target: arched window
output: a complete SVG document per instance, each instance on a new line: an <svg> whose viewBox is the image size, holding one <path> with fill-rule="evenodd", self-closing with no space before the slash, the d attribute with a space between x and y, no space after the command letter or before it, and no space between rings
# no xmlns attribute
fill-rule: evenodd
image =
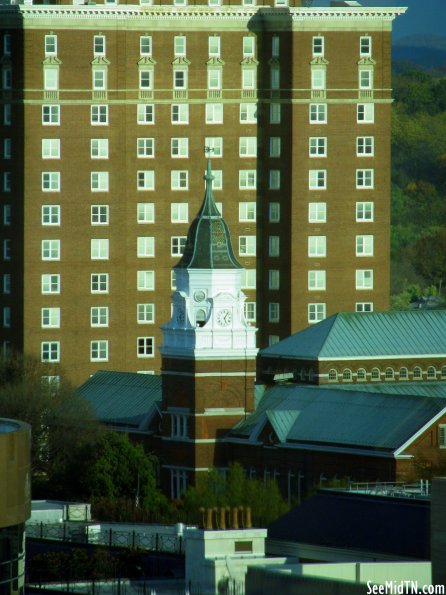
<svg viewBox="0 0 446 595"><path fill-rule="evenodd" d="M205 326L206 320L206 311L203 309L198 309L196 312L196 317L195 315L196 322L196 326L201 327Z"/></svg>
<svg viewBox="0 0 446 595"><path fill-rule="evenodd" d="M359 368L357 371L357 380L360 381L365 381L366 379L366 370L363 368Z"/></svg>
<svg viewBox="0 0 446 595"><path fill-rule="evenodd" d="M431 380L435 380L436 378L436 368L433 366L429 366L427 369L427 378Z"/></svg>
<svg viewBox="0 0 446 595"><path fill-rule="evenodd" d="M380 372L379 368L373 368L371 372L371 377L372 381L376 381L380 380Z"/></svg>
<svg viewBox="0 0 446 595"><path fill-rule="evenodd" d="M413 369L413 378L414 380L418 380L422 379L422 371L421 367L417 366Z"/></svg>
<svg viewBox="0 0 446 595"><path fill-rule="evenodd" d="M385 371L385 380L394 380L394 369L390 367L387 367Z"/></svg>
<svg viewBox="0 0 446 595"><path fill-rule="evenodd" d="M328 378L329 382L336 382L338 379L338 373L336 369L330 369L329 371Z"/></svg>
<svg viewBox="0 0 446 595"><path fill-rule="evenodd" d="M402 380L408 380L409 375L408 370L406 367L401 367L399 371L399 379Z"/></svg>
<svg viewBox="0 0 446 595"><path fill-rule="evenodd" d="M443 366L441 369L441 379L446 379L446 366Z"/></svg>
<svg viewBox="0 0 446 595"><path fill-rule="evenodd" d="M343 377L342 375L343 381L352 381L352 370L348 369L344 369L343 372Z"/></svg>

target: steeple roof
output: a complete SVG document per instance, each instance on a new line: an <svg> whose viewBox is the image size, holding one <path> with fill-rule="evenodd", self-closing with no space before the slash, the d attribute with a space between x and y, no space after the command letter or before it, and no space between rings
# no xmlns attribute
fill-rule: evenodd
<svg viewBox="0 0 446 595"><path fill-rule="evenodd" d="M189 230L183 256L174 268L201 269L238 269L243 268L236 258L233 251L229 229L222 217L215 202L212 191L212 181L214 177L211 171L211 164L209 159L205 178L206 183L205 196L201 207Z"/></svg>

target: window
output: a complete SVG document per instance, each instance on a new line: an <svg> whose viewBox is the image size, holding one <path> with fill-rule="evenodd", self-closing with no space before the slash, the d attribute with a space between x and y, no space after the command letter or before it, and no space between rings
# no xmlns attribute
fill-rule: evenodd
<svg viewBox="0 0 446 595"><path fill-rule="evenodd" d="M101 35L95 35L93 41L93 50L94 56L104 56L105 54L106 43L105 36Z"/></svg>
<svg viewBox="0 0 446 595"><path fill-rule="evenodd" d="M222 71L221 67L213 68L209 67L207 73L207 88L210 90L220 90L222 87Z"/></svg>
<svg viewBox="0 0 446 595"><path fill-rule="evenodd" d="M3 306L3 327L6 328L10 328L11 326L11 307L7 306Z"/></svg>
<svg viewBox="0 0 446 595"><path fill-rule="evenodd" d="M421 380L422 378L422 371L421 367L417 366L413 368L413 379L416 380Z"/></svg>
<svg viewBox="0 0 446 595"><path fill-rule="evenodd" d="M255 55L255 44L256 38L253 36L244 36L243 39L243 57L254 57Z"/></svg>
<svg viewBox="0 0 446 595"><path fill-rule="evenodd" d="M171 237L171 255L174 256L180 256L183 254L186 244L187 236L173 236L175 237Z"/></svg>
<svg viewBox="0 0 446 595"><path fill-rule="evenodd" d="M152 37L150 36L140 36L140 55L143 56L151 56L152 52Z"/></svg>
<svg viewBox="0 0 446 595"><path fill-rule="evenodd" d="M359 70L359 88L362 89L372 89L373 87L373 70L371 69L363 69L363 68Z"/></svg>
<svg viewBox="0 0 446 595"><path fill-rule="evenodd" d="M446 425L441 423L438 427L439 443L439 448L446 448Z"/></svg>
<svg viewBox="0 0 446 595"><path fill-rule="evenodd" d="M186 54L186 37L184 36L175 36L174 39L174 55L177 56L185 56Z"/></svg>
<svg viewBox="0 0 446 595"><path fill-rule="evenodd" d="M255 89L256 85L256 70L251 67L242 67L242 89L246 89L250 90Z"/></svg>
<svg viewBox="0 0 446 595"><path fill-rule="evenodd" d="M60 328L60 308L56 307L51 308L41 308L41 324L42 328Z"/></svg>
<svg viewBox="0 0 446 595"><path fill-rule="evenodd" d="M309 203L309 223L317 223L326 222L326 202L318 202L316 203Z"/></svg>
<svg viewBox="0 0 446 595"><path fill-rule="evenodd" d="M91 205L91 225L107 225L109 222L109 205Z"/></svg>
<svg viewBox="0 0 446 595"><path fill-rule="evenodd" d="M372 368L371 373L371 380L374 381L379 381L380 379L381 374L380 369L375 367L376 368Z"/></svg>
<svg viewBox="0 0 446 595"><path fill-rule="evenodd" d="M60 361L60 343L57 341L50 342L41 342L41 362L51 362L56 363Z"/></svg>
<svg viewBox="0 0 446 595"><path fill-rule="evenodd" d="M2 288L3 294L10 294L11 292L11 274L7 273L4 273L2 277Z"/></svg>
<svg viewBox="0 0 446 595"><path fill-rule="evenodd" d="M9 239L4 239L3 242L3 260L7 261L11 260L11 240Z"/></svg>
<svg viewBox="0 0 446 595"><path fill-rule="evenodd" d="M90 143L91 145L91 158L93 159L108 158L109 143L107 138L103 138L101 139L91 139Z"/></svg>
<svg viewBox="0 0 446 595"><path fill-rule="evenodd" d="M155 241L154 237L141 236L137 238L137 258L154 257L155 255Z"/></svg>
<svg viewBox="0 0 446 595"><path fill-rule="evenodd" d="M360 222L361 221L373 221L374 215L374 202L356 202L356 221Z"/></svg>
<svg viewBox="0 0 446 595"><path fill-rule="evenodd" d="M355 311L360 313L373 312L373 302L360 302L355 304Z"/></svg>
<svg viewBox="0 0 446 595"><path fill-rule="evenodd" d="M4 204L3 207L3 226L7 226L11 225L11 205L9 204Z"/></svg>
<svg viewBox="0 0 446 595"><path fill-rule="evenodd" d="M280 336L278 335L269 335L268 338L268 345L271 346L279 342L280 340Z"/></svg>
<svg viewBox="0 0 446 595"><path fill-rule="evenodd" d="M91 125L108 125L108 105L91 105Z"/></svg>
<svg viewBox="0 0 446 595"><path fill-rule="evenodd" d="M174 89L187 89L187 76L188 72L187 67L175 67L173 71L173 85Z"/></svg>
<svg viewBox="0 0 446 595"><path fill-rule="evenodd" d="M222 190L223 186L223 174L222 170L213 170L211 174L215 177L214 178L212 182L212 189L215 190ZM216 203L217 208L221 215L221 203Z"/></svg>
<svg viewBox="0 0 446 595"><path fill-rule="evenodd" d="M312 42L312 51L313 57L322 56L324 55L324 37L320 36L314 36Z"/></svg>
<svg viewBox="0 0 446 595"><path fill-rule="evenodd" d="M155 138L137 138L137 158L153 158L155 155Z"/></svg>
<svg viewBox="0 0 446 595"><path fill-rule="evenodd" d="M41 256L42 260L60 260L60 240L52 239L54 240L41 240Z"/></svg>
<svg viewBox="0 0 446 595"><path fill-rule="evenodd" d="M10 90L12 87L12 70L10 66L3 66L2 69L2 89L6 90ZM45 74L45 68L44 70L44 76Z"/></svg>
<svg viewBox="0 0 446 595"><path fill-rule="evenodd" d="M42 294L60 294L60 274L41 274L41 290Z"/></svg>
<svg viewBox="0 0 446 595"><path fill-rule="evenodd" d="M155 106L152 104L137 104L137 124L142 125L151 124L155 124Z"/></svg>
<svg viewBox="0 0 446 595"><path fill-rule="evenodd" d="M328 374L328 378L329 382L336 382L338 379L338 374L336 369L330 369Z"/></svg>
<svg viewBox="0 0 446 595"><path fill-rule="evenodd" d="M374 123L374 104L357 104L357 123Z"/></svg>
<svg viewBox="0 0 446 595"><path fill-rule="evenodd" d="M257 123L257 105L254 103L240 103L240 123Z"/></svg>
<svg viewBox="0 0 446 595"><path fill-rule="evenodd" d="M91 293L108 293L109 287L109 273L92 273L91 276Z"/></svg>
<svg viewBox="0 0 446 595"><path fill-rule="evenodd" d="M441 380L446 379L446 366L443 366L441 369Z"/></svg>
<svg viewBox="0 0 446 595"><path fill-rule="evenodd" d="M239 252L240 256L256 256L256 236L239 236Z"/></svg>
<svg viewBox="0 0 446 595"><path fill-rule="evenodd" d="M280 304L278 303L269 303L268 311L269 317L268 319L270 323L278 323L280 319Z"/></svg>
<svg viewBox="0 0 446 595"><path fill-rule="evenodd" d="M41 219L42 225L60 225L60 205L43 205L41 208Z"/></svg>
<svg viewBox="0 0 446 595"><path fill-rule="evenodd" d="M242 289L255 289L256 287L256 269L245 269L242 271L241 280L241 285Z"/></svg>
<svg viewBox="0 0 446 595"><path fill-rule="evenodd" d="M357 144L356 148L357 156L374 156L374 136L368 137L357 137Z"/></svg>
<svg viewBox="0 0 446 595"><path fill-rule="evenodd" d="M223 156L223 137L206 137L205 140L206 153L208 153L210 158L218 158Z"/></svg>
<svg viewBox="0 0 446 595"><path fill-rule="evenodd" d="M42 172L42 191L49 192L60 192L60 172Z"/></svg>
<svg viewBox="0 0 446 595"><path fill-rule="evenodd" d="M93 327L107 327L109 318L109 310L107 306L102 306L100 307L91 307L90 315L91 325Z"/></svg>
<svg viewBox="0 0 446 595"><path fill-rule="evenodd" d="M308 257L326 257L326 236L308 236Z"/></svg>
<svg viewBox="0 0 446 595"><path fill-rule="evenodd" d="M342 380L344 381L351 382L352 380L352 370L350 369L344 369L342 375Z"/></svg>
<svg viewBox="0 0 446 595"><path fill-rule="evenodd" d="M252 190L256 189L256 170L239 170L239 188L241 189Z"/></svg>
<svg viewBox="0 0 446 595"><path fill-rule="evenodd" d="M272 223L276 223L280 222L280 203L276 202L270 202L269 205L269 222Z"/></svg>
<svg viewBox="0 0 446 595"><path fill-rule="evenodd" d="M394 380L395 378L394 368L388 367L385 370L384 375L385 381Z"/></svg>
<svg viewBox="0 0 446 595"><path fill-rule="evenodd" d="M11 54L11 34L7 33L3 33L3 55L6 56L10 56Z"/></svg>
<svg viewBox="0 0 446 595"><path fill-rule="evenodd" d="M408 380L409 376L408 370L407 367L401 367L399 371L399 379L402 380Z"/></svg>
<svg viewBox="0 0 446 595"><path fill-rule="evenodd" d="M189 153L188 148L189 148L188 141L190 139L182 137L184 138L171 138L171 154L172 158L187 158Z"/></svg>
<svg viewBox="0 0 446 595"><path fill-rule="evenodd" d="M272 57L279 57L280 47L280 40L279 36L275 35L274 35L271 40L271 53Z"/></svg>
<svg viewBox="0 0 446 595"><path fill-rule="evenodd" d="M281 104L280 104L276 102L270 104L270 123L273 124L280 124L281 120Z"/></svg>
<svg viewBox="0 0 446 595"><path fill-rule="evenodd" d="M312 291L319 290L326 290L326 270L309 270L308 273L308 290Z"/></svg>
<svg viewBox="0 0 446 595"><path fill-rule="evenodd" d="M174 270L172 270L171 273L171 288L172 290L176 290L176 274Z"/></svg>
<svg viewBox="0 0 446 595"><path fill-rule="evenodd" d="M360 56L363 57L370 57L372 54L372 38L369 36L361 36L360 39Z"/></svg>
<svg viewBox="0 0 446 595"><path fill-rule="evenodd" d="M310 124L319 123L327 123L327 104L316 103L318 104L310 104L309 113L309 118Z"/></svg>
<svg viewBox="0 0 446 595"><path fill-rule="evenodd" d="M268 241L268 251L269 249L268 255L271 257L276 257L280 256L280 237L278 236L269 236Z"/></svg>
<svg viewBox="0 0 446 595"><path fill-rule="evenodd" d="M137 190L154 190L154 171L152 170L137 171Z"/></svg>
<svg viewBox="0 0 446 595"><path fill-rule="evenodd" d="M154 323L155 319L154 313L155 309L155 305L152 303L144 303L142 304L137 304L137 320L138 324L149 324Z"/></svg>
<svg viewBox="0 0 446 595"><path fill-rule="evenodd" d="M256 157L257 153L257 137L239 137L239 153L240 157Z"/></svg>
<svg viewBox="0 0 446 595"><path fill-rule="evenodd" d="M374 169L356 169L356 188L358 189L369 188L373 188L374 184Z"/></svg>
<svg viewBox="0 0 446 595"><path fill-rule="evenodd" d="M437 376L436 368L433 366L429 366L427 369L427 379L430 380L436 380L436 374Z"/></svg>
<svg viewBox="0 0 446 595"><path fill-rule="evenodd" d="M256 221L256 202L239 202L239 221L243 222L244 221L248 222L249 221Z"/></svg>
<svg viewBox="0 0 446 595"><path fill-rule="evenodd" d="M374 235L356 235L356 256L364 257L367 256L373 256L374 250Z"/></svg>
<svg viewBox="0 0 446 595"><path fill-rule="evenodd" d="M325 67L312 67L311 72L311 89L316 90L321 90L326 88L326 71Z"/></svg>
<svg viewBox="0 0 446 595"><path fill-rule="evenodd" d="M269 156L273 158L277 158L281 156L281 137L270 137L269 154Z"/></svg>
<svg viewBox="0 0 446 595"><path fill-rule="evenodd" d="M279 66L273 65L272 65L270 69L270 85L271 89L275 90L280 89L280 70Z"/></svg>
<svg viewBox="0 0 446 595"><path fill-rule="evenodd" d="M137 271L137 287L138 291L148 291L154 290L154 271L141 270L143 271Z"/></svg>
<svg viewBox="0 0 446 595"><path fill-rule="evenodd" d="M280 271L278 270L269 270L268 275L268 288L271 290L276 290L280 289Z"/></svg>
<svg viewBox="0 0 446 595"><path fill-rule="evenodd" d="M362 290L373 289L373 270L356 270L356 290Z"/></svg>
<svg viewBox="0 0 446 595"><path fill-rule="evenodd" d="M58 90L59 86L59 70L58 66L45 66L43 71L44 81L44 90Z"/></svg>
<svg viewBox="0 0 446 595"><path fill-rule="evenodd" d="M272 190L276 190L280 189L281 181L281 174L280 170L270 170L269 173L269 189Z"/></svg>
<svg viewBox="0 0 446 595"><path fill-rule="evenodd" d="M327 137L309 137L309 153L310 157L327 157Z"/></svg>
<svg viewBox="0 0 446 595"><path fill-rule="evenodd" d="M139 358L144 357L154 357L154 337L137 337L137 355Z"/></svg>
<svg viewBox="0 0 446 595"><path fill-rule="evenodd" d="M42 105L42 125L60 125L60 105Z"/></svg>
<svg viewBox="0 0 446 595"><path fill-rule="evenodd" d="M96 239L91 239L91 259L109 259L109 239L98 239L94 238Z"/></svg>
<svg viewBox="0 0 446 595"><path fill-rule="evenodd" d="M188 223L188 203L171 203L171 221L174 223Z"/></svg>
<svg viewBox="0 0 446 595"><path fill-rule="evenodd" d="M205 109L205 120L207 124L223 124L223 104L207 103Z"/></svg>
<svg viewBox="0 0 446 595"><path fill-rule="evenodd" d="M326 303L309 303L308 306L308 323L316 323L321 321L325 319L326 315Z"/></svg>
<svg viewBox="0 0 446 595"><path fill-rule="evenodd" d="M326 178L327 174L326 170L309 170L309 190L320 189L326 189Z"/></svg>
<svg viewBox="0 0 446 595"><path fill-rule="evenodd" d="M137 222L142 224L147 223L154 223L155 219L155 210L154 203L137 203Z"/></svg>
<svg viewBox="0 0 446 595"><path fill-rule="evenodd" d="M189 105L185 103L183 104L173 104L171 107L171 116L172 124L189 124Z"/></svg>
<svg viewBox="0 0 446 595"><path fill-rule="evenodd" d="M142 90L148 90L152 89L153 85L153 68L139 68L139 88Z"/></svg>
<svg viewBox="0 0 446 595"><path fill-rule="evenodd" d="M94 340L96 341L91 341L90 346L90 361L108 361L108 340Z"/></svg>
<svg viewBox="0 0 446 595"><path fill-rule="evenodd" d="M103 67L99 68L95 66L92 70L92 86L94 90L105 90L107 87L107 69Z"/></svg>
<svg viewBox="0 0 446 595"><path fill-rule="evenodd" d="M109 190L109 172L91 172L91 192L104 192Z"/></svg>
<svg viewBox="0 0 446 595"><path fill-rule="evenodd" d="M248 322L255 322L256 320L256 303L254 302L245 302L244 305L244 312L245 320Z"/></svg>
<svg viewBox="0 0 446 595"><path fill-rule="evenodd" d="M171 190L188 190L188 170L172 170L171 173Z"/></svg>
<svg viewBox="0 0 446 595"><path fill-rule="evenodd" d="M42 159L56 159L60 158L60 139L42 139Z"/></svg>
<svg viewBox="0 0 446 595"><path fill-rule="evenodd" d="M366 379L366 370L363 368L359 368L356 375L357 377L357 381L365 381Z"/></svg>
<svg viewBox="0 0 446 595"><path fill-rule="evenodd" d="M11 157L11 139L9 138L4 138L3 141L3 159L7 160L12 158Z"/></svg>
<svg viewBox="0 0 446 595"><path fill-rule="evenodd" d="M208 41L209 58L210 57L220 57L221 49L221 40L220 36L214 35L213 36L209 36Z"/></svg>

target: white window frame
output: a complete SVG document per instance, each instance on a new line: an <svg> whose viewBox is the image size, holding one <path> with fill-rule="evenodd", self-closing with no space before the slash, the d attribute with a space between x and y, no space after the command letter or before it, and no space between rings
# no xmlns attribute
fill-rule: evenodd
<svg viewBox="0 0 446 595"><path fill-rule="evenodd" d="M240 103L240 124L250 124L257 123L257 103Z"/></svg>
<svg viewBox="0 0 446 595"><path fill-rule="evenodd" d="M356 169L356 189L374 189L374 169Z"/></svg>
<svg viewBox="0 0 446 595"><path fill-rule="evenodd" d="M372 37L369 35L365 35L360 37L360 42L359 46L360 52L360 57L371 57L372 55Z"/></svg>
<svg viewBox="0 0 446 595"><path fill-rule="evenodd" d="M374 201L362 201L360 202L356 202L356 222L374 222Z"/></svg>
<svg viewBox="0 0 446 595"><path fill-rule="evenodd" d="M137 104L137 125L153 125L155 122L155 104Z"/></svg>
<svg viewBox="0 0 446 595"><path fill-rule="evenodd" d="M326 303L308 303L308 323L313 324L318 323L326 318Z"/></svg>
<svg viewBox="0 0 446 595"><path fill-rule="evenodd" d="M137 303L137 324L153 324L155 321L155 303Z"/></svg>
<svg viewBox="0 0 446 595"><path fill-rule="evenodd" d="M91 205L91 225L109 225L109 205L105 204L97 205Z"/></svg>
<svg viewBox="0 0 446 595"><path fill-rule="evenodd" d="M189 158L189 137L175 137L171 139L171 158Z"/></svg>
<svg viewBox="0 0 446 595"><path fill-rule="evenodd" d="M44 261L55 260L59 261L61 257L61 244L59 239L42 239L41 242L41 260Z"/></svg>
<svg viewBox="0 0 446 595"><path fill-rule="evenodd" d="M95 171L91 173L91 192L109 192L109 172L105 171Z"/></svg>
<svg viewBox="0 0 446 595"><path fill-rule="evenodd" d="M223 157L223 137L205 137L205 147L210 150L205 152L209 155L209 158L219 158Z"/></svg>
<svg viewBox="0 0 446 595"><path fill-rule="evenodd" d="M145 35L141 35L143 36L140 36L140 55L143 56L151 56L152 54L152 36Z"/></svg>
<svg viewBox="0 0 446 595"><path fill-rule="evenodd" d="M171 256L175 257L182 256L184 252L186 245L187 236L172 236L171 239Z"/></svg>
<svg viewBox="0 0 446 595"><path fill-rule="evenodd" d="M90 342L90 361L95 362L104 362L108 361L109 353L109 349L108 340L94 340Z"/></svg>
<svg viewBox="0 0 446 595"><path fill-rule="evenodd" d="M327 254L327 245L326 236L308 236L308 258L325 258Z"/></svg>
<svg viewBox="0 0 446 595"><path fill-rule="evenodd" d="M137 158L155 158L155 138L145 138L141 137L137 139Z"/></svg>
<svg viewBox="0 0 446 595"><path fill-rule="evenodd" d="M61 106L59 105L47 104L42 106L42 125L47 126L56 126L60 125L60 110Z"/></svg>
<svg viewBox="0 0 446 595"><path fill-rule="evenodd" d="M137 358L153 358L155 355L155 339L153 336L149 337L137 337Z"/></svg>
<svg viewBox="0 0 446 595"><path fill-rule="evenodd" d="M176 202L171 204L171 223L188 223L188 207L189 207L188 203L180 203Z"/></svg>
<svg viewBox="0 0 446 595"><path fill-rule="evenodd" d="M253 136L247 137L246 136L239 137L239 157L257 157L257 137Z"/></svg>
<svg viewBox="0 0 446 595"><path fill-rule="evenodd" d="M308 291L326 291L326 270L308 270Z"/></svg>
<svg viewBox="0 0 446 595"><path fill-rule="evenodd" d="M107 126L109 118L109 106L107 105L93 104L95 105L91 105L91 125L98 126Z"/></svg>
<svg viewBox="0 0 446 595"><path fill-rule="evenodd" d="M155 174L154 170L137 170L137 191L155 191Z"/></svg>
<svg viewBox="0 0 446 595"><path fill-rule="evenodd" d="M155 258L155 238L152 236L137 236L137 258Z"/></svg>
<svg viewBox="0 0 446 595"><path fill-rule="evenodd" d="M171 190L180 191L187 191L189 188L189 174L188 170L171 170Z"/></svg>
<svg viewBox="0 0 446 595"><path fill-rule="evenodd" d="M90 309L90 327L109 327L109 310L108 306L92 306Z"/></svg>
<svg viewBox="0 0 446 595"><path fill-rule="evenodd" d="M326 124L328 120L328 111L327 104L323 103L312 103L309 107L309 120L310 124Z"/></svg>
<svg viewBox="0 0 446 595"><path fill-rule="evenodd" d="M106 54L106 39L105 35L94 35L93 40L93 55L96 57L101 56L105 56Z"/></svg>
<svg viewBox="0 0 446 595"><path fill-rule="evenodd" d="M370 124L374 123L374 107L375 107L373 103L361 103L357 105L357 124Z"/></svg>
<svg viewBox="0 0 446 595"><path fill-rule="evenodd" d="M257 186L257 174L256 170L239 170L239 189L244 190L255 190Z"/></svg>
<svg viewBox="0 0 446 595"><path fill-rule="evenodd" d="M309 137L309 156L312 158L318 158L327 157L327 137Z"/></svg>
<svg viewBox="0 0 446 595"><path fill-rule="evenodd" d="M94 138L90 140L90 153L91 159L108 159L109 155L109 142L108 138Z"/></svg>
<svg viewBox="0 0 446 595"><path fill-rule="evenodd" d="M239 202L239 222L256 222L256 204L255 200L250 202Z"/></svg>
<svg viewBox="0 0 446 595"><path fill-rule="evenodd" d="M215 57L220 57L221 53L221 37L218 35L212 35L208 37L208 53L210 58Z"/></svg>
<svg viewBox="0 0 446 595"><path fill-rule="evenodd" d="M280 221L280 216L281 206L279 202L270 202L269 205L269 222L272 223L279 223Z"/></svg>
<svg viewBox="0 0 446 595"><path fill-rule="evenodd" d="M356 257L373 257L374 253L374 235L356 235Z"/></svg>
<svg viewBox="0 0 446 595"><path fill-rule="evenodd" d="M309 223L326 223L327 219L327 202L309 202L309 212L308 217Z"/></svg>
<svg viewBox="0 0 446 595"><path fill-rule="evenodd" d="M60 341L45 341L41 343L41 361L44 363L50 362L51 363L60 363Z"/></svg>
<svg viewBox="0 0 446 595"><path fill-rule="evenodd" d="M356 278L356 285L355 283L356 290L373 290L374 286L374 278L373 269L357 269L355 274Z"/></svg>
<svg viewBox="0 0 446 595"><path fill-rule="evenodd" d="M137 270L137 291L154 291L155 287L155 272L152 270Z"/></svg>
<svg viewBox="0 0 446 595"><path fill-rule="evenodd" d="M239 236L239 255L245 257L251 257L256 256L256 235L245 235L243 236Z"/></svg>
<svg viewBox="0 0 446 595"><path fill-rule="evenodd" d="M184 125L189 124L189 104L185 103L181 103L179 104L172 104L171 109L171 123L174 125Z"/></svg>
<svg viewBox="0 0 446 595"><path fill-rule="evenodd" d="M60 176L60 172L56 172L42 172L42 192L60 192L61 183Z"/></svg>
<svg viewBox="0 0 446 595"><path fill-rule="evenodd" d="M42 307L41 310L41 328L60 328L60 307Z"/></svg>
<svg viewBox="0 0 446 595"><path fill-rule="evenodd" d="M109 260L109 238L92 238L90 241L90 256L91 260Z"/></svg>
<svg viewBox="0 0 446 595"><path fill-rule="evenodd" d="M358 136L356 140L356 155L359 157L374 157L374 136Z"/></svg>
<svg viewBox="0 0 446 595"><path fill-rule="evenodd" d="M317 35L318 36L313 36L312 41L312 56L315 57L324 56L325 48L325 40L323 36Z"/></svg>
<svg viewBox="0 0 446 595"><path fill-rule="evenodd" d="M155 222L155 203L137 203L137 224L151 224Z"/></svg>
<svg viewBox="0 0 446 595"><path fill-rule="evenodd" d="M325 190L327 187L327 170L309 170L309 190Z"/></svg>
<svg viewBox="0 0 446 595"><path fill-rule="evenodd" d="M223 124L224 113L223 104L221 103L206 103L205 108L205 123L207 124L214 125Z"/></svg>
<svg viewBox="0 0 446 595"><path fill-rule="evenodd" d="M60 205L41 205L41 224L44 226L59 226L61 221L61 209Z"/></svg>
<svg viewBox="0 0 446 595"><path fill-rule="evenodd" d="M92 273L90 280L90 292L93 294L107 294L109 291L109 273Z"/></svg>
<svg viewBox="0 0 446 595"><path fill-rule="evenodd" d="M60 294L61 278L60 274L48 273L43 273L41 276L41 293L45 295L48 294Z"/></svg>
<svg viewBox="0 0 446 595"><path fill-rule="evenodd" d="M177 57L185 57L186 55L187 43L186 36L184 35L178 35L174 37L174 55Z"/></svg>

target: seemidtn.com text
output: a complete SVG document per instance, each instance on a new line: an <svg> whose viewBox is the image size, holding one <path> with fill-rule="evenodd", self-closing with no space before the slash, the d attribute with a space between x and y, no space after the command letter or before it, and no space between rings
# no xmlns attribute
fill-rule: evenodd
<svg viewBox="0 0 446 595"><path fill-rule="evenodd" d="M401 581L387 581L383 584L379 585L373 584L372 581L367 581L367 595L445 595L445 585L419 585L418 581L406 580Z"/></svg>

